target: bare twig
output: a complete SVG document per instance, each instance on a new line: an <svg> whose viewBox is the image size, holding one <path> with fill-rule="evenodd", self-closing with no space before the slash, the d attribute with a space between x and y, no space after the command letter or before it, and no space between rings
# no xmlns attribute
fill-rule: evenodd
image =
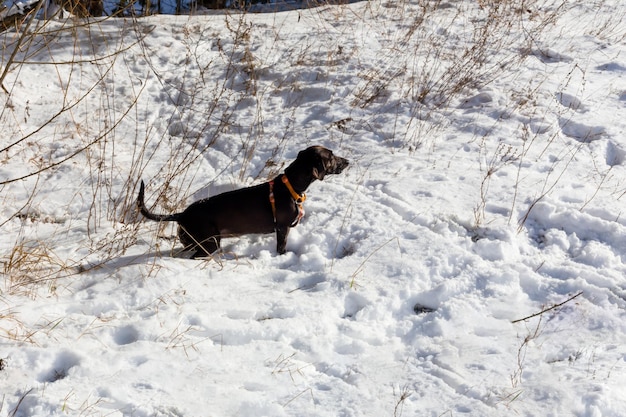
<svg viewBox="0 0 626 417"><path fill-rule="evenodd" d="M550 307L544 309L537 313L528 316L523 318L512 321L512 323L515 323L527 320L534 317L539 316L547 312L562 306L578 297L584 293L581 290L580 292L564 301L560 303L554 305Z"/></svg>
<svg viewBox="0 0 626 417"><path fill-rule="evenodd" d="M26 38L28 34L28 30L34 19L34 18L41 8L44 3L43 1L39 1L36 7L27 13L31 16L22 32L14 49L0 77L0 85L5 92L5 93L9 94L8 90L4 86L4 80L9 71L11 66L22 43ZM16 22L17 27L21 22Z"/></svg>
<svg viewBox="0 0 626 417"><path fill-rule="evenodd" d="M26 396L28 396L34 389L35 388L31 388L22 395L19 400L17 404L13 410L11 412L10 417L15 417L17 414L19 408Z"/></svg>
<svg viewBox="0 0 626 417"><path fill-rule="evenodd" d="M394 411L393 416L396 417L401 417L403 412L404 402L405 400L411 396L411 393L407 386L404 386L401 393L399 398L394 408Z"/></svg>

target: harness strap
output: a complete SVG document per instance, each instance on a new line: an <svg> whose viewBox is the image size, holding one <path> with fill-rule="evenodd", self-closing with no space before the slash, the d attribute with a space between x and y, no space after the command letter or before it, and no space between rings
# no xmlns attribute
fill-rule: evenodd
<svg viewBox="0 0 626 417"><path fill-rule="evenodd" d="M298 208L298 215L290 227L295 227L298 223L299 225L300 220L304 217L305 211L302 203L296 203L296 204Z"/></svg>
<svg viewBox="0 0 626 417"><path fill-rule="evenodd" d="M295 227L300 221L304 216L305 212L302 204L306 199L306 193L299 194L295 192L289 181L287 177L283 173L282 177L282 181L290 192L291 196L298 209L298 215L290 227ZM274 179L269 182L269 199L272 211L275 228L277 223L276 216L276 206L274 194L273 190L274 184Z"/></svg>
<svg viewBox="0 0 626 417"><path fill-rule="evenodd" d="M276 214L275 199L273 191L274 181L272 180L270 181L269 182L269 199L271 206L273 217L274 223L276 227Z"/></svg>

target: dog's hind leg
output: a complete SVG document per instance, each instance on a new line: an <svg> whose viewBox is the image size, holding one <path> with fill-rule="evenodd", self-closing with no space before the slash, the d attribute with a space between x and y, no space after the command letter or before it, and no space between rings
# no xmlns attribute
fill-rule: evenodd
<svg viewBox="0 0 626 417"><path fill-rule="evenodd" d="M190 233L184 226L179 224L178 233L179 239L184 247L184 251L194 250L195 251L191 258L209 257L220 248L220 244L221 238L218 229L212 226L208 227L204 227L200 230L195 230L195 233Z"/></svg>
<svg viewBox="0 0 626 417"><path fill-rule="evenodd" d="M200 258L209 257L220 248L220 235L215 235L217 236L212 236L200 242L195 246L196 252L192 256L192 258Z"/></svg>

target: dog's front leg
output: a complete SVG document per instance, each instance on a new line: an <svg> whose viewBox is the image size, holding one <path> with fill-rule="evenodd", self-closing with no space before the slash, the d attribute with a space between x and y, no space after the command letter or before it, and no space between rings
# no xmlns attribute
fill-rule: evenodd
<svg viewBox="0 0 626 417"><path fill-rule="evenodd" d="M283 254L286 252L286 248L287 238L289 232L289 228L288 226L284 226L282 227L277 227L276 230L277 246L277 250L278 254Z"/></svg>

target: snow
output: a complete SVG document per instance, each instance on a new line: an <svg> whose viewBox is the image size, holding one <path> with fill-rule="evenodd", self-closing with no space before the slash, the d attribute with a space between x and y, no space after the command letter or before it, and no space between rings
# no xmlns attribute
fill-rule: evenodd
<svg viewBox="0 0 626 417"><path fill-rule="evenodd" d="M191 16L156 15L137 19L46 20L35 20L13 61L10 56L20 39L13 30L2 33L3 101L0 147L0 262L0 416L502 416L625 416L626 402L626 219L623 215L626 164L626 6L619 0L563 2L529 1L521 11L513 2L363 2L265 14L219 13ZM146 180L146 201L157 212L173 212L200 198L267 180L280 172L305 146L323 144L352 163L346 171L309 186L305 218L289 235L286 255L276 255L274 235L224 239L223 253L212 260L192 260L176 254L175 225L144 221L134 210L139 181Z"/></svg>

